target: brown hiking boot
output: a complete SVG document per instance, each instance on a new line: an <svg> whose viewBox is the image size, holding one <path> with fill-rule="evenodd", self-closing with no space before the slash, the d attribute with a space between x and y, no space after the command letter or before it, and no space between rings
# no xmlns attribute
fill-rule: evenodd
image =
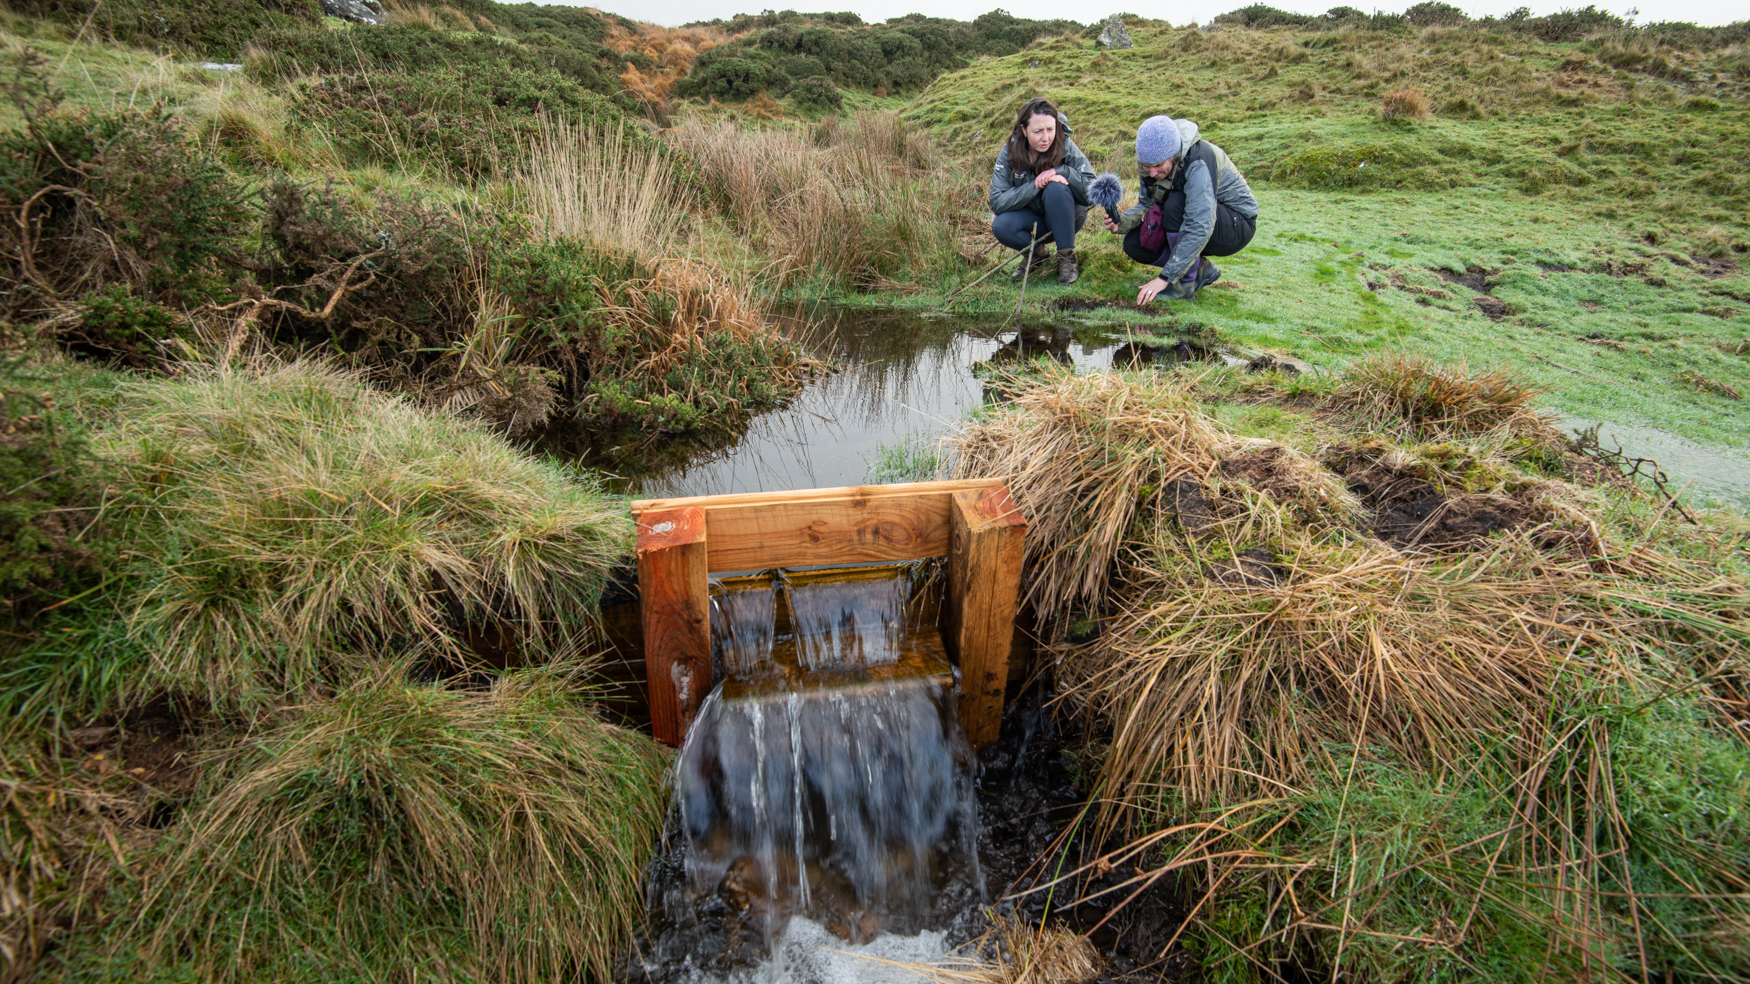
<svg viewBox="0 0 1750 984"><path fill-rule="evenodd" d="M1049 264L1052 257L1052 248L1044 243L1034 246L1035 254L1030 265L1024 257L1011 275L1011 279L1018 283Z"/></svg>
<svg viewBox="0 0 1750 984"><path fill-rule="evenodd" d="M1057 264L1057 281L1059 285L1071 285L1079 279L1079 267L1075 250L1071 249L1059 249L1056 254Z"/></svg>

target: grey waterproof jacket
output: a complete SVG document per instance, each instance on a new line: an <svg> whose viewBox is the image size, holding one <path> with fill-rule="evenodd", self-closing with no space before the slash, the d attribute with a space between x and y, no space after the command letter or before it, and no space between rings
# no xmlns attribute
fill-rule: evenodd
<svg viewBox="0 0 1750 984"><path fill-rule="evenodd" d="M1011 168L1008 143L1006 138L997 157L989 189L989 204L993 215L1025 208L1043 212L1043 206L1040 202L1041 189L1033 187L1036 175L1032 170ZM1088 187L1095 174L1092 164L1071 138L1067 117L1059 112L1058 124L1066 136L1062 163L1055 171L1065 178L1078 206L1089 207Z"/></svg>
<svg viewBox="0 0 1750 984"><path fill-rule="evenodd" d="M1183 190L1186 199L1183 223L1177 244L1162 267L1161 277L1170 284L1178 281L1201 254L1214 230L1217 202L1234 212L1255 219L1259 212L1259 205L1243 175L1221 148L1200 138L1198 124L1188 120L1175 120L1181 139L1181 148L1171 177L1157 181L1142 174L1138 203L1119 215L1120 233L1127 233L1140 225L1150 205L1163 203L1174 190Z"/></svg>

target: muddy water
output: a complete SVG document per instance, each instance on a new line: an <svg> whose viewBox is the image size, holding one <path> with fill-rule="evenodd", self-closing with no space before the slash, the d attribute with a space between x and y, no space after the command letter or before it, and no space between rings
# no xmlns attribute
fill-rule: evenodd
<svg viewBox="0 0 1750 984"><path fill-rule="evenodd" d="M1603 422L1594 419L1563 417L1559 425L1566 434L1596 426L1600 443L1607 450L1621 450L1629 459L1643 457L1655 460L1669 478L1668 486L1674 493L1688 488L1688 498L1710 501L1742 510L1750 508L1750 455L1745 450L1702 446L1673 433L1650 427Z"/></svg>
<svg viewBox="0 0 1750 984"><path fill-rule="evenodd" d="M965 418L986 396L979 369L1032 358L1045 358L1087 370L1135 360L1163 363L1218 357L1205 350L1131 346L1123 333L1074 337L1067 328L1015 331L1011 323L983 323L906 315L841 312L821 316L810 334L814 350L843 369L815 380L789 407L752 418L741 432L718 436L719 447L695 440L606 438L586 452L585 461L619 476L621 489L646 498L854 485L880 479L874 470L883 446L925 442Z"/></svg>

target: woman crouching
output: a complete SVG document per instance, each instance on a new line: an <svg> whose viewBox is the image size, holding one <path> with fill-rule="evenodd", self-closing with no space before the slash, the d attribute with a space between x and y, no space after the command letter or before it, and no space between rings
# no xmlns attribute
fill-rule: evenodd
<svg viewBox="0 0 1750 984"><path fill-rule="evenodd" d="M1147 305L1158 295L1186 299L1221 276L1219 269L1206 257L1234 255L1254 238L1259 206L1244 177L1222 149L1199 136L1198 124L1161 115L1147 118L1137 130L1136 150L1141 172L1141 194L1137 204L1114 219L1105 218L1107 230L1124 235L1123 250L1138 263L1161 267L1159 276L1142 286L1137 297L1137 305Z"/></svg>
<svg viewBox="0 0 1750 984"><path fill-rule="evenodd" d="M1013 276L1017 280L1051 261L1051 250L1039 248L1046 242L1055 241L1059 284L1069 285L1079 278L1074 236L1085 220L1089 206L1088 185L1095 172L1087 158L1071 139L1068 121L1048 99L1037 98L1020 108L1011 134L998 153L989 193L993 233L1004 246L1023 251L1033 244L1034 254L1030 263L1025 258Z"/></svg>

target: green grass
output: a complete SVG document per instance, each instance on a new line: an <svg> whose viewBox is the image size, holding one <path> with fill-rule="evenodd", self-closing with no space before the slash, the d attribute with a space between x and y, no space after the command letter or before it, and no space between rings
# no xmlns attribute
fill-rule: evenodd
<svg viewBox="0 0 1750 984"><path fill-rule="evenodd" d="M1096 165L1117 170L1134 196L1133 132L1139 119L1162 112L1198 121L1248 175L1262 205L1257 237L1245 252L1216 261L1233 286L1206 290L1194 302L1157 302L1155 314L1117 308L1072 316L1050 310L1062 297L1125 304L1148 276L1093 220L1078 239L1083 280L1067 290L1048 278L1029 287L1030 318L1142 326L1163 319L1209 328L1232 345L1292 355L1328 370L1388 349L1474 367L1505 367L1547 393L1542 405L1572 417L1651 426L1715 448L1750 445L1750 415L1739 398L1750 386L1749 186L1726 163L1750 153L1750 109L1731 53L1661 50L1693 79L1712 78L1718 107L1693 108L1686 88L1623 57L1638 42L1618 35L1562 45L1474 29L1398 33L1223 30L1215 35L1138 22L1132 50L1101 53L1081 39L1060 39L942 76L904 114L929 129L973 181L981 181L1015 104L1036 93L1056 98ZM1379 120L1381 92L1412 85L1429 93L1436 113L1420 121ZM1014 307L1015 287L995 276L954 305L955 310L988 313ZM1505 316L1494 322L1474 303L1480 294L1437 276L1481 267ZM946 273L923 293L885 300L905 306L936 307L947 289L973 273Z"/></svg>
<svg viewBox="0 0 1750 984"><path fill-rule="evenodd" d="M465 661L468 628L498 625L546 657L574 650L589 634L607 569L628 549L632 527L620 507L586 479L554 463L529 459L476 423L426 412L368 389L356 379L301 363L270 370L214 372L182 380L141 382L122 402L98 447L118 475L105 513L128 558L115 574L117 614L155 658L132 682L136 702L163 691L189 694L223 708L254 709L319 690L344 676L360 657L424 649L453 664Z"/></svg>
<svg viewBox="0 0 1750 984"><path fill-rule="evenodd" d="M576 680L559 666L514 672L480 693L406 681L406 665L392 663L278 725L248 737L208 767L202 803L154 855L140 859L116 892L127 902L101 942L69 954L67 980L374 981L462 980L547 981L575 974L605 981L641 905L643 871L663 818L666 752L646 737L608 724L577 693Z"/></svg>

